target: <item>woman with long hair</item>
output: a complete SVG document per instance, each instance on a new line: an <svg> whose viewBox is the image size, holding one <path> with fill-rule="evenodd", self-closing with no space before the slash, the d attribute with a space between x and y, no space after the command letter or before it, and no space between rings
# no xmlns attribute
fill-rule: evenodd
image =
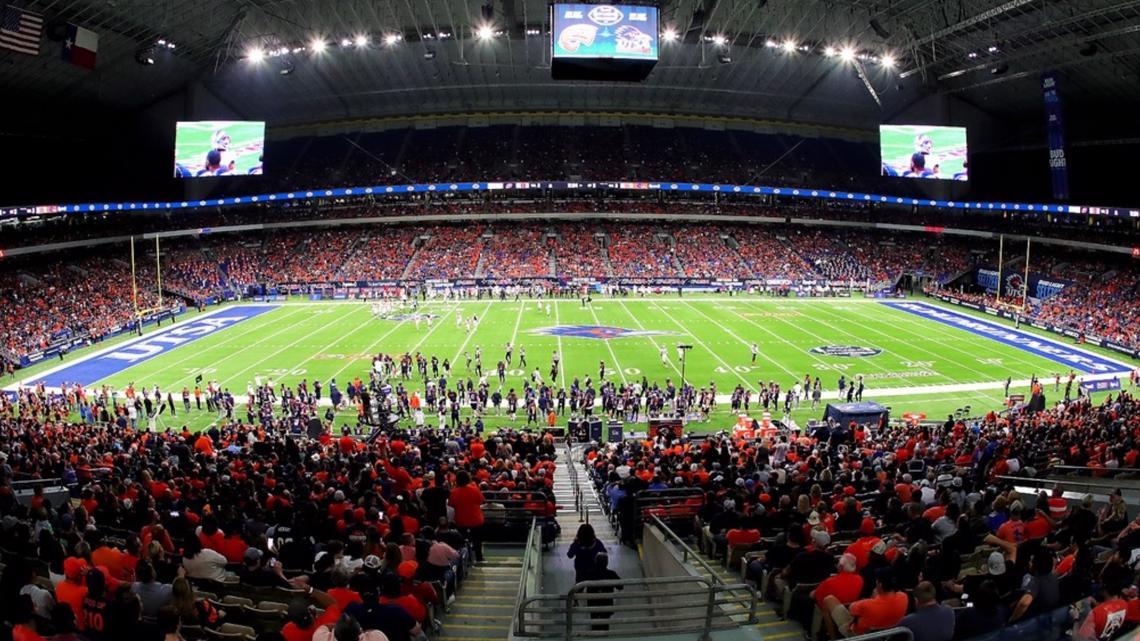
<svg viewBox="0 0 1140 641"><path fill-rule="evenodd" d="M597 539L593 526L585 522L579 528L575 538L568 549L567 556L575 560L575 583L582 582L584 576L590 572L595 566L595 558L600 554L606 553L606 547Z"/></svg>

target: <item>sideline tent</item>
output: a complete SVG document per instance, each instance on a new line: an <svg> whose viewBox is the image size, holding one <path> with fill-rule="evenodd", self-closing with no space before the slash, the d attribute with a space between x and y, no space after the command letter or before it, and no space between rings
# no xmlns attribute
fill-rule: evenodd
<svg viewBox="0 0 1140 641"><path fill-rule="evenodd" d="M825 422L830 419L834 419L838 425L846 426L853 422L857 424L867 424L878 425L880 421L889 419L889 410L877 402L867 401L854 403L828 404L823 418Z"/></svg>

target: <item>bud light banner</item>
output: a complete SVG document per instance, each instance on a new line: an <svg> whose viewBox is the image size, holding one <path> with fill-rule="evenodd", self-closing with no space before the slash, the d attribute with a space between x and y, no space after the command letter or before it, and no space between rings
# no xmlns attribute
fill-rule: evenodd
<svg viewBox="0 0 1140 641"><path fill-rule="evenodd" d="M1069 200L1069 189L1067 171L1067 160L1065 150L1065 139L1061 100L1058 89L1058 79L1055 72L1049 72L1042 75L1042 83L1047 130L1047 137L1049 152L1049 163L1052 181L1054 199L1060 201Z"/></svg>

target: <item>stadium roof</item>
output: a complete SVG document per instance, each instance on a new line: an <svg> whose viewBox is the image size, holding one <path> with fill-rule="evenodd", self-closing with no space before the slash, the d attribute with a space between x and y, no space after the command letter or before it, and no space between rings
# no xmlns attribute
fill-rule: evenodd
<svg viewBox="0 0 1140 641"><path fill-rule="evenodd" d="M38 58L0 51L0 86L42 98L126 109L141 108L198 80L241 115L284 124L371 116L516 110L616 110L741 116L865 126L890 118L919 98L934 93L949 93L1001 117L1033 116L1041 111L1040 73L1057 69L1066 101L1125 102L1140 101L1140 0L685 0L661 2L661 28L675 31L678 41L661 43L661 60L647 81L639 84L563 82L549 79L548 2L535 0L489 0L489 11L477 0L231 0L206 4L193 0L33 0L25 8L44 14L47 23ZM59 59L68 21L99 34L98 66L92 72ZM329 45L320 55L310 49L315 36ZM258 65L247 58L255 49L267 54ZM840 54L849 46L861 57L852 62Z"/></svg>

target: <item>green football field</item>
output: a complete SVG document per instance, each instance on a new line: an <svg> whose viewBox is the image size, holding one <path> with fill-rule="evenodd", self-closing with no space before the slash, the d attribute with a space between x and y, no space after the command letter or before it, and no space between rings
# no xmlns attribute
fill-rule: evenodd
<svg viewBox="0 0 1140 641"><path fill-rule="evenodd" d="M480 345L489 382L495 387L494 367L509 340L517 347L505 387L519 390L536 366L545 381L555 350L563 356L557 384L568 386L573 377L597 379L599 362L606 363L607 381L679 381L682 373L675 345L692 344L684 367L686 379L700 388L715 382L719 395L729 394L737 384L756 390L760 382L777 381L785 391L806 374L822 378L825 402L836 400L838 376L864 375L867 387L864 397L891 407L894 417L906 412L924 412L933 420L969 406L972 416L1000 407L1004 379L1027 380L1034 374L1046 379L1051 394L1054 373L1067 373L1067 368L1041 356L864 299L779 300L747 296L721 297L695 295L680 297L597 299L586 308L576 300L554 300L548 317L545 301L427 301L418 311L436 316L431 325L374 317L368 302L291 302L141 362L100 380L82 380L87 385L154 386L177 393L185 386L193 387L196 376L218 381L244 403L246 386L257 377L295 385L299 380L337 380L341 389L356 375L366 380L372 354L418 352L453 362L452 379L468 377L464 356ZM177 418L165 417L167 426L201 428L218 419L213 413L193 411L187 416L179 405ZM691 425L695 429L721 430L735 422L723 400L709 422ZM791 416L800 425L823 414L803 403ZM470 333L455 323L457 315L478 317L477 327ZM828 346L856 346L866 356L836 355ZM20 374L25 382L36 382L36 373L59 363L50 363ZM586 327L617 328L607 340L591 336L599 332ZM520 425L498 417L488 420L489 426ZM750 346L755 341L761 350L753 365ZM528 366L522 369L517 356L525 348ZM82 366L83 352L67 357ZM409 388L423 390L422 382L412 381ZM660 359L661 346L666 348L667 363ZM341 414L345 422L353 420L352 412ZM1024 385L1011 388L1014 393L1026 391ZM563 328L552 336L548 328ZM751 414L760 416L755 402Z"/></svg>
<svg viewBox="0 0 1140 641"><path fill-rule="evenodd" d="M223 130L232 138L229 149L235 156L235 175L246 175L250 169L261 163L259 159L264 149L264 123L258 122L230 121L203 121L199 122L178 122L175 140L175 161L195 173L204 167L206 153L214 148L213 138L216 131Z"/></svg>
<svg viewBox="0 0 1140 641"><path fill-rule="evenodd" d="M916 152L915 140L921 134L926 134L933 143L931 154L927 161L927 169L933 170L938 164L938 178L951 179L955 174L963 171L964 163L967 159L967 137L965 128L947 127L897 125L899 126L885 126L880 129L881 156L883 162L892 166L901 174L910 169L910 157Z"/></svg>

